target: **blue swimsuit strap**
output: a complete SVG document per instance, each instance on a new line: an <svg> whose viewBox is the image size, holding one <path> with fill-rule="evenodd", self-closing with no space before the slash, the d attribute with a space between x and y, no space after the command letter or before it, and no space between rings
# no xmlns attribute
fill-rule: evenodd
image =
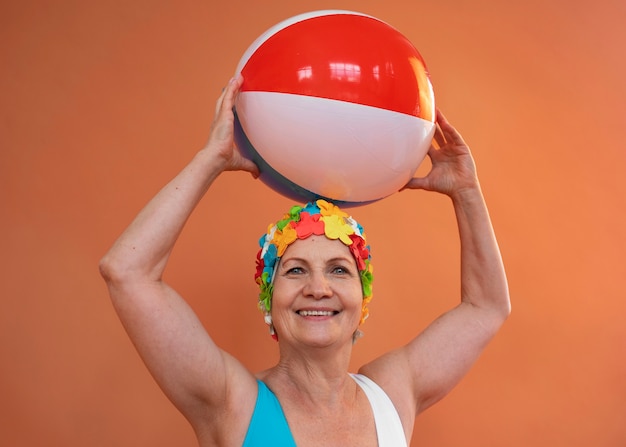
<svg viewBox="0 0 626 447"><path fill-rule="evenodd" d="M297 447L290 430L282 408L275 394L261 381L257 379L258 387L258 393L255 407L243 445L243 447L265 447L269 445L273 447Z"/></svg>

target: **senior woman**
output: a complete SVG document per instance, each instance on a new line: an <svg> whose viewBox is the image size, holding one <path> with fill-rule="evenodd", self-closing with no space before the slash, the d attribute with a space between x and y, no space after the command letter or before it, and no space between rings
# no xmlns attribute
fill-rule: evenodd
<svg viewBox="0 0 626 447"><path fill-rule="evenodd" d="M259 169L233 146L233 103L243 80L232 79L219 97L208 143L183 170L150 201L102 259L100 267L116 311L140 355L161 388L192 425L200 446L406 446L410 442L416 416L446 395L460 381L511 312L505 271L468 146L440 112L437 116L436 146L428 152L433 165L427 177L412 179L404 189L422 189L449 195L456 214L461 244L461 303L444 314L408 343L362 366L355 375L348 372L353 343L372 295L370 257L362 227L333 204L321 200L291 209L261 240L256 279L260 287L259 304L279 348L279 363L266 371L253 373L215 344L184 299L161 279L169 256L185 222L214 180L224 171L244 170L256 177Z"/></svg>

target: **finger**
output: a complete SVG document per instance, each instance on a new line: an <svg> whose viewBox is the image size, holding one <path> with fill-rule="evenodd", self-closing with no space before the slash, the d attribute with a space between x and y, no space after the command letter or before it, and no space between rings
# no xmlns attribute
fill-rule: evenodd
<svg viewBox="0 0 626 447"><path fill-rule="evenodd" d="M443 132L438 124L436 124L434 139L440 148L446 144L446 140L444 135Z"/></svg>
<svg viewBox="0 0 626 447"><path fill-rule="evenodd" d="M236 98L242 83L243 79L239 74L239 76L231 78L227 86L225 99L232 102Z"/></svg>
<svg viewBox="0 0 626 447"><path fill-rule="evenodd" d="M216 103L216 108L215 112L216 116L224 110L230 111L232 108L234 103L234 99L236 96L243 81L243 79L241 75L230 79L228 83L222 90L222 92Z"/></svg>
<svg viewBox="0 0 626 447"><path fill-rule="evenodd" d="M214 116L220 115L219 114L221 110L223 101L226 94L226 88L225 86L222 90L222 91L216 102L215 109L214 113L216 114Z"/></svg>
<svg viewBox="0 0 626 447"><path fill-rule="evenodd" d="M424 177L415 177L411 179L410 179L405 186L400 189L400 191L401 191L408 189L424 189L424 190L428 189L428 180Z"/></svg>
<svg viewBox="0 0 626 447"><path fill-rule="evenodd" d="M221 97L222 99L220 106L220 112L232 109L232 105L234 96L233 90L234 86L234 78L231 78L225 88L223 93Z"/></svg>
<svg viewBox="0 0 626 447"><path fill-rule="evenodd" d="M239 75L231 79L228 85L226 99L228 102L231 109L234 104L235 100L239 92L243 82L243 76Z"/></svg>
<svg viewBox="0 0 626 447"><path fill-rule="evenodd" d="M257 165L253 162L249 160L245 159L243 169L244 170L250 173L254 179L258 179L260 175L260 171Z"/></svg>
<svg viewBox="0 0 626 447"><path fill-rule="evenodd" d="M449 122L441 111L442 110L437 109L437 122L441 129L446 140L456 145L464 145L465 143L461 135Z"/></svg>

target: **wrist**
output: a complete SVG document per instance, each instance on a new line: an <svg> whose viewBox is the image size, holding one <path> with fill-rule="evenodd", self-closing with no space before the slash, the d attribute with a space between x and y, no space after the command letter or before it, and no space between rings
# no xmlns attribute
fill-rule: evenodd
<svg viewBox="0 0 626 447"><path fill-rule="evenodd" d="M206 169L210 171L216 171L218 174L224 171L228 170L229 161L223 157L209 146L207 145L201 149L195 154L194 158L194 162L200 163Z"/></svg>
<svg viewBox="0 0 626 447"><path fill-rule="evenodd" d="M186 168L195 174L194 176L202 178L202 182L208 185L212 184L215 179L228 169L228 162L212 151L203 148L196 153Z"/></svg>
<svg viewBox="0 0 626 447"><path fill-rule="evenodd" d="M482 191L477 178L473 184L463 186L456 189L452 191L449 195L454 204L457 205L469 204L477 202L484 202Z"/></svg>

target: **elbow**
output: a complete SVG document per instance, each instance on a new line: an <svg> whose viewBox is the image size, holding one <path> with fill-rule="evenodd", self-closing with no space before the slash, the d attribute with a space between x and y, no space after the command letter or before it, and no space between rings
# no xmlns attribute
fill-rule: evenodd
<svg viewBox="0 0 626 447"><path fill-rule="evenodd" d="M109 296L114 305L115 304L119 295L115 292L120 289L120 284L122 283L121 274L122 269L119 267L118 263L114 262L109 254L106 254L99 262L98 266L101 277L104 279L109 292Z"/></svg>
<svg viewBox="0 0 626 447"><path fill-rule="evenodd" d="M485 315L489 315L491 320L495 323L501 324L511 315L511 303L508 285L504 283L494 287L493 284L490 288L471 291L467 289L462 294L462 302L470 304L476 309L483 311Z"/></svg>
<svg viewBox="0 0 626 447"><path fill-rule="evenodd" d="M493 287L492 292L491 299L489 300L491 309L498 317L502 323L511 315L511 302L508 284L506 280L500 282L498 285Z"/></svg>
<svg viewBox="0 0 626 447"><path fill-rule="evenodd" d="M98 266L101 277L104 279L109 293L109 298L118 312L120 308L121 303L126 300L125 298L129 296L128 292L132 289L135 280L131 269L123 262L116 257L108 253L99 262Z"/></svg>
<svg viewBox="0 0 626 447"><path fill-rule="evenodd" d="M486 308L482 308L487 312L483 315L486 317L482 320L485 329L493 336L499 331L511 314L511 303L508 294L506 294L496 303L494 303Z"/></svg>
<svg viewBox="0 0 626 447"><path fill-rule="evenodd" d="M98 265L100 274L106 283L109 285L121 283L128 279L131 269L118 258L114 256L109 252L100 260Z"/></svg>
<svg viewBox="0 0 626 447"><path fill-rule="evenodd" d="M159 282L161 278L162 269L158 268L153 268L151 264L147 265L138 261L127 253L111 250L101 258L98 265L100 274L106 283L110 290L114 289L118 290L127 288L137 284L153 281Z"/></svg>
<svg viewBox="0 0 626 447"><path fill-rule="evenodd" d="M507 319L510 315L512 310L510 298L507 301L506 305L505 314L505 315Z"/></svg>
<svg viewBox="0 0 626 447"><path fill-rule="evenodd" d="M503 294L500 304L498 307L498 313L503 323L510 316L511 312L511 302L509 293L507 289Z"/></svg>
<svg viewBox="0 0 626 447"><path fill-rule="evenodd" d="M107 253L104 257L100 259L98 266L100 274L107 284L113 282L115 278L119 276L118 270L120 270L116 263L112 260L110 255Z"/></svg>
<svg viewBox="0 0 626 447"><path fill-rule="evenodd" d="M490 321L490 326L495 333L505 322L509 317L511 313L511 303L508 289L506 289L493 296L487 303L477 306L487 313L484 314L488 316L488 321Z"/></svg>
<svg viewBox="0 0 626 447"><path fill-rule="evenodd" d="M503 299L503 309L507 319L509 315L510 317L511 311L511 301L508 283L507 283L504 288Z"/></svg>

